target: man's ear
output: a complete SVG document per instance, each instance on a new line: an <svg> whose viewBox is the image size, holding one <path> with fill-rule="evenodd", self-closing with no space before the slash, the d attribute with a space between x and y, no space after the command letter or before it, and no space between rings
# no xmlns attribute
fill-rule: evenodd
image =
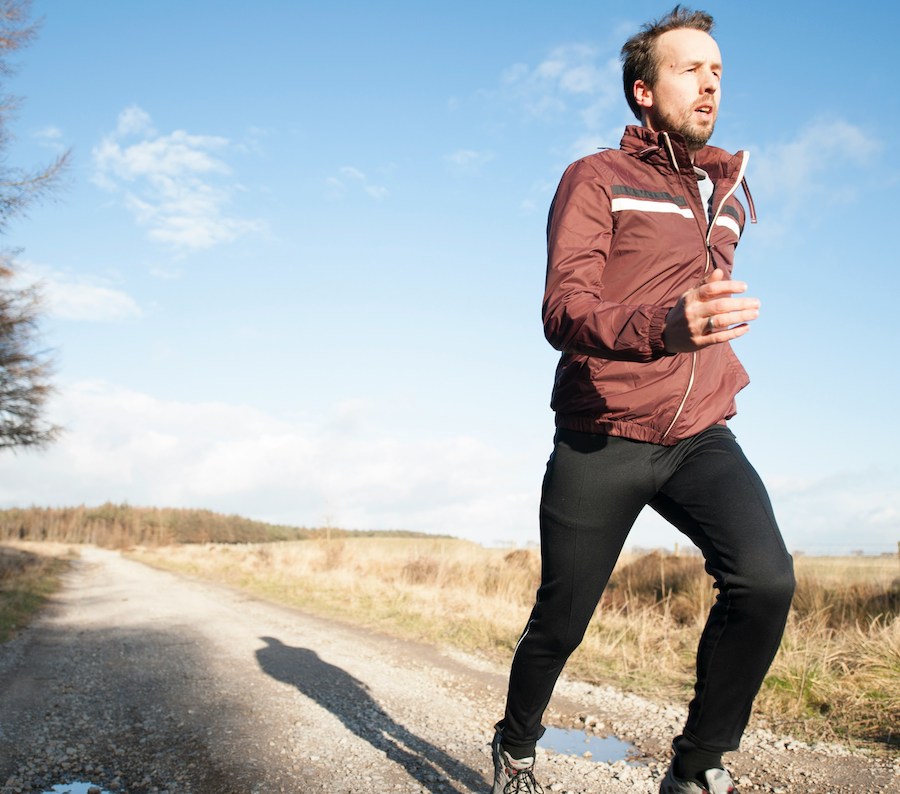
<svg viewBox="0 0 900 794"><path fill-rule="evenodd" d="M634 82L633 89L633 95L639 107L650 109L653 105L653 95L652 90L644 81L639 79Z"/></svg>

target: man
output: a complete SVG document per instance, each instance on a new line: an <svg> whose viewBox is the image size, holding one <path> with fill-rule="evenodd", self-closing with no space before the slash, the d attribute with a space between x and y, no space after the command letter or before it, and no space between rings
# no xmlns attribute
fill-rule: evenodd
<svg viewBox="0 0 900 794"><path fill-rule="evenodd" d="M737 790L722 763L722 753L737 748L758 689L779 645L794 587L792 561L783 543L764 487L725 423L736 411L733 397L749 380L728 343L748 331L759 310L759 300L742 296L747 285L731 279L733 256L744 225L744 209L733 194L743 181L748 153L732 155L708 145L719 107L722 65L709 14L676 7L665 18L646 26L625 44L622 51L625 96L642 126L627 126L619 150L605 150L572 164L563 176L552 205L548 225L548 267L543 312L546 337L561 353L552 398L557 430L544 481L540 509L542 577L534 608L513 657L505 717L497 724L493 747L495 778L492 794L543 791L533 775L535 744L543 732L540 721L567 658L579 644L637 514L648 503L700 548L719 592L699 642L695 691L683 732L673 741L674 757L660 788L661 794L724 794Z"/></svg>

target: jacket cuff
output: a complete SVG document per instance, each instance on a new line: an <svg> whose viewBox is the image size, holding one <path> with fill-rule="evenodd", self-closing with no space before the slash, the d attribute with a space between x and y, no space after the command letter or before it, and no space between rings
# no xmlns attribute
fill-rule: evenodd
<svg viewBox="0 0 900 794"><path fill-rule="evenodd" d="M649 341L652 358L655 359L667 356L672 356L676 354L666 350L663 339L663 332L668 313L672 307L661 307L657 306L652 308L649 330Z"/></svg>

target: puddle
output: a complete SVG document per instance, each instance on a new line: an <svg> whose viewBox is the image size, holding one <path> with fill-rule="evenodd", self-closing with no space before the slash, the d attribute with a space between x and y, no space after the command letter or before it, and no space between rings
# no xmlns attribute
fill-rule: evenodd
<svg viewBox="0 0 900 794"><path fill-rule="evenodd" d="M582 730L566 729L548 727L539 743L540 747L562 754L584 757L594 762L611 763L624 760L637 765L636 757L640 756L640 751L632 744L613 737L600 737L589 734Z"/></svg>
<svg viewBox="0 0 900 794"><path fill-rule="evenodd" d="M90 792L100 792L100 794L110 794L110 792L93 783L85 782L71 782L73 783L59 784L41 794L87 794Z"/></svg>

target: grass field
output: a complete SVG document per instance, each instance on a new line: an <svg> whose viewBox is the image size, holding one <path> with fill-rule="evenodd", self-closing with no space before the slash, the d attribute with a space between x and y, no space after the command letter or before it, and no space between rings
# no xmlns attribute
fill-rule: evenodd
<svg viewBox="0 0 900 794"><path fill-rule="evenodd" d="M72 554L70 547L57 544L17 543L0 546L0 643L7 641L17 629L23 626L41 607L49 595L58 587L60 574L65 569Z"/></svg>
<svg viewBox="0 0 900 794"><path fill-rule="evenodd" d="M187 545L134 551L135 556L147 562L223 582L309 611L404 636L448 644L506 664L529 613L540 573L537 551L487 549L468 542L449 539L343 538L271 544ZM800 558L796 560L798 589L784 640L758 700L755 718L776 729L813 739L838 740L896 751L900 718L900 571L897 558ZM622 557L584 641L567 666L567 674L592 682L616 685L647 696L686 700L690 697L696 643L715 593L698 557L654 554Z"/></svg>

